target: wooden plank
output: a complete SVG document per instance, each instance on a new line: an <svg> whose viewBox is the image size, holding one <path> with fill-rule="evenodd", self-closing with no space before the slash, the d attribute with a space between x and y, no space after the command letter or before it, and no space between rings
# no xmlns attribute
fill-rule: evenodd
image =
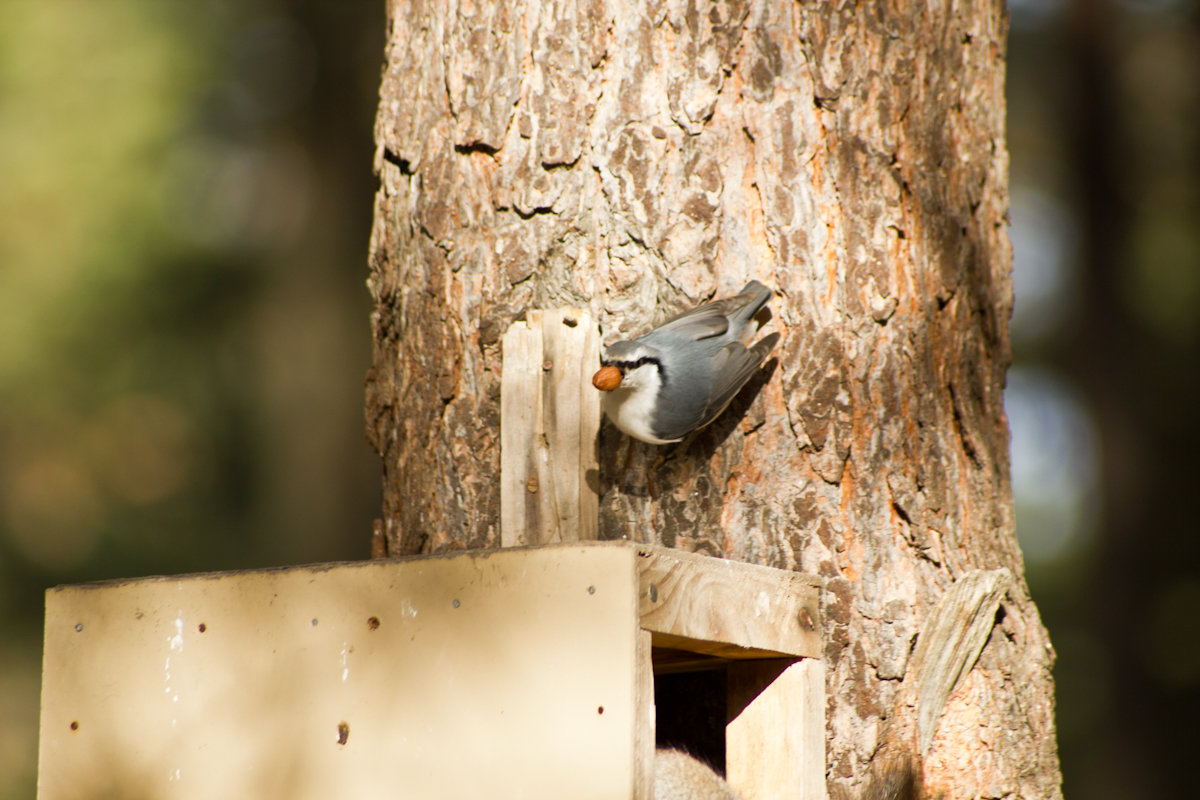
<svg viewBox="0 0 1200 800"><path fill-rule="evenodd" d="M642 626L655 634L655 646L674 647L730 658L758 657L768 653L819 658L821 645L818 579L797 573L643 545L637 547L639 584L638 611Z"/></svg>
<svg viewBox="0 0 1200 800"><path fill-rule="evenodd" d="M579 464L581 500L580 505L579 536L580 540L597 540L599 536L599 509L600 488L599 465L599 432L602 414L601 407L601 395L591 383L592 375L600 368L601 334L599 323L588 314L584 313L579 316L578 321L583 337L577 348L582 355L579 368L579 404L581 411L579 422L579 441L583 444Z"/></svg>
<svg viewBox="0 0 1200 800"><path fill-rule="evenodd" d="M776 800L781 797L802 800L824 800L826 788L825 778L824 723L825 693L823 664L819 660L806 658L793 662L789 660L755 660L730 664L727 671L728 721L726 728L726 779L743 800Z"/></svg>
<svg viewBox="0 0 1200 800"><path fill-rule="evenodd" d="M635 669L635 694L634 767L634 783L632 797L636 800L653 800L654 778L654 760L656 744L656 713L654 699L654 666L652 662L651 634L640 628L637 633L637 651Z"/></svg>
<svg viewBox="0 0 1200 800"><path fill-rule="evenodd" d="M545 436L548 447L548 461L553 490L553 510L557 518L557 540L567 541L596 539L598 532L598 495L594 478L589 486L588 473L598 473L596 445L600 419L599 392L591 385L590 377L599 367L600 340L598 327L585 310L577 308L560 308L543 312L543 407Z"/></svg>
<svg viewBox="0 0 1200 800"><path fill-rule="evenodd" d="M529 311L525 322L514 323L504 336L501 402L501 541L504 546L590 540L598 536L598 468L596 442L600 419L599 393L590 385L590 376L597 367L600 344L598 327L584 309L566 308L545 311Z"/></svg>
<svg viewBox="0 0 1200 800"><path fill-rule="evenodd" d="M699 653L690 650L653 644L653 638L660 635L650 634L652 638L654 675L666 675L724 668L730 660L722 657ZM763 653L761 657L777 656L779 654ZM695 640L682 640L685 645L689 645Z"/></svg>
<svg viewBox="0 0 1200 800"><path fill-rule="evenodd" d="M542 404L541 377L543 358L540 312L530 311L527 320L513 323L502 338L501 435L501 543L507 547L541 541L544 534L540 489L546 475L547 454L542 431Z"/></svg>
<svg viewBox="0 0 1200 800"><path fill-rule="evenodd" d="M47 596L39 788L41 800L85 797L258 798L387 798L569 797L608 800L629 796L634 780L633 732L646 708L630 667L643 655L636 618L634 557L628 548L575 545L163 579L52 589Z"/></svg>
<svg viewBox="0 0 1200 800"><path fill-rule="evenodd" d="M716 660L722 662L753 659L775 658L793 656L797 654L785 650L759 647L745 647L725 642L716 642L676 635L656 631L651 634L655 651L670 650L689 652L693 654L698 663ZM672 668L670 671L686 671Z"/></svg>

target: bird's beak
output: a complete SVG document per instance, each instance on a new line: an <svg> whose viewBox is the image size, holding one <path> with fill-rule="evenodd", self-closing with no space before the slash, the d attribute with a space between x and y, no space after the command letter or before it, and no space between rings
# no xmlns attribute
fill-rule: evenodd
<svg viewBox="0 0 1200 800"><path fill-rule="evenodd" d="M620 384L622 380L622 375L619 369L614 366L604 366L595 373L592 380L593 386L599 390L604 391L611 391L617 388Z"/></svg>

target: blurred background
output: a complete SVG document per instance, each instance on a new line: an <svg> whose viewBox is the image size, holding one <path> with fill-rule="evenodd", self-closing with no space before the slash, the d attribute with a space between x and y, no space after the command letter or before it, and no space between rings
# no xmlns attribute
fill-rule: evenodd
<svg viewBox="0 0 1200 800"><path fill-rule="evenodd" d="M366 256L373 210L372 129L385 37L384 3L201 0L197 2L0 0L0 799L34 797L44 592L48 586L79 581L367 557L380 501L380 468L363 434L363 380L371 358Z"/></svg>
<svg viewBox="0 0 1200 800"><path fill-rule="evenodd" d="M101 579L366 557L379 500L379 467L362 433L362 381L370 358L366 256L374 194L372 126L385 32L384 4L253 0L152 4L134 1L5 0L0 6L0 800L34 796L43 591L51 585ZM1184 500L1197 488L1200 441L1200 8L1194 0L1012 0L1008 87L1016 309L1012 326L1015 359L1007 391L1018 524L1031 587L1057 649L1058 725L1066 795L1071 798L1168 798L1196 794L1190 761L1200 686L1200 525Z"/></svg>

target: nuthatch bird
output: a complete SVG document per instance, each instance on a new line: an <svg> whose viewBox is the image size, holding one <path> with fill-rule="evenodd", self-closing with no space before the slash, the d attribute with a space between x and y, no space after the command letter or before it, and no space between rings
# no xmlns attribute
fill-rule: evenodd
<svg viewBox="0 0 1200 800"><path fill-rule="evenodd" d="M774 332L748 347L760 326L754 320L773 292L758 281L751 281L735 296L710 302L675 316L652 331L632 340L619 341L608 347L591 382L603 392L602 409L622 432L647 443L662 444L678 441L715 420L764 361L780 337Z"/></svg>

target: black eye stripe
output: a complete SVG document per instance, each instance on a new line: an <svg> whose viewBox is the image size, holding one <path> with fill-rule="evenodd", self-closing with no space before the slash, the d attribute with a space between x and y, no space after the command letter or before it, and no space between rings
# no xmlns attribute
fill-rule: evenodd
<svg viewBox="0 0 1200 800"><path fill-rule="evenodd" d="M614 366L623 371L635 369L646 364L655 364L661 371L662 367L661 362L657 358L649 356L644 356L632 361L610 360L605 359L601 361L603 366Z"/></svg>
<svg viewBox="0 0 1200 800"><path fill-rule="evenodd" d="M618 368L621 372L623 377L626 372L648 364L654 365L657 369L661 381L664 386L669 382L667 372L662 363L658 358L651 356L644 356L632 361L618 360L612 360L602 359L602 366L613 366Z"/></svg>

